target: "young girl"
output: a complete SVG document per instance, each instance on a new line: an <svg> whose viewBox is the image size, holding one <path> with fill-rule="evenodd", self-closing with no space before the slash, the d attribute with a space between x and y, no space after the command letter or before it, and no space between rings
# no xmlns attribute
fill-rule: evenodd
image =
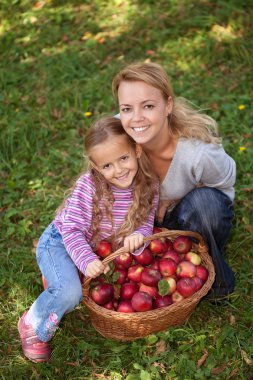
<svg viewBox="0 0 253 380"><path fill-rule="evenodd" d="M42 234L37 247L37 259L40 269L48 284L48 288L42 292L33 304L28 312L26 311L20 319L18 325L24 355L35 363L50 360L51 350L48 342L54 334L63 315L76 307L82 301L82 288L79 276L78 269L86 276L94 278L103 273L107 272L109 268L103 264L94 252L97 244L101 240L106 239L111 241L115 249L122 244L131 253L143 246L143 237L152 234L155 212L158 202L157 177L150 169L150 165L140 146L135 143L133 139L126 134L119 119L106 117L92 125L85 138L85 148L89 161L89 170L80 176L73 188L71 194L58 211L55 218Z"/></svg>
<svg viewBox="0 0 253 380"><path fill-rule="evenodd" d="M113 81L113 92L119 103L120 117L125 130L143 149L149 158L152 166L160 179L160 202L158 214L158 223L166 228L196 231L203 235L209 247L216 271L216 278L208 298L217 299L226 296L233 292L235 284L234 274L225 261L223 251L231 230L233 215L234 186L236 173L235 161L225 153L217 133L216 122L210 117L194 109L191 104L184 99L175 97L166 74L160 65L153 63L136 63L123 68L115 77Z"/></svg>

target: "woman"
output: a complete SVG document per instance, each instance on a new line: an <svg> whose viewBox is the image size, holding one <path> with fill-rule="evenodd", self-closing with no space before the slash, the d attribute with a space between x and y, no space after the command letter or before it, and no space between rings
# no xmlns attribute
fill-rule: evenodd
<svg viewBox="0 0 253 380"><path fill-rule="evenodd" d="M153 63L136 63L123 68L115 77L113 81L113 93L118 100L121 120L125 130L142 148L149 158L152 166L159 178L161 185L159 210L157 214L157 224L170 229L190 230L199 232L205 239L215 267L216 277L209 298L215 300L225 297L233 292L235 284L235 277L233 272L225 261L223 251L231 230L233 215L234 186L236 173L235 162L224 150L221 144L221 140L218 136L216 122L210 117L194 109L184 98L175 98L166 73L160 65Z"/></svg>

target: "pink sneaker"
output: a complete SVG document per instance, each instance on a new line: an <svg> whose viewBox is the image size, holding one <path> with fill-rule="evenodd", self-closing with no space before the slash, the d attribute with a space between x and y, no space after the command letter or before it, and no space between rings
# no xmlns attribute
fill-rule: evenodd
<svg viewBox="0 0 253 380"><path fill-rule="evenodd" d="M33 328L31 325L26 325L25 321L25 317L27 313L27 310L19 320L18 325L18 329L22 345L23 352L26 357L35 363L48 361L50 359L52 351L48 342L43 342L37 337Z"/></svg>

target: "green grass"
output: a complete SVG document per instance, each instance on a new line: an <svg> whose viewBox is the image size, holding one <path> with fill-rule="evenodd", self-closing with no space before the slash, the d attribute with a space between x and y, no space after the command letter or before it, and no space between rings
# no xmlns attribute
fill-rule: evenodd
<svg viewBox="0 0 253 380"><path fill-rule="evenodd" d="M253 39L252 25L253 9L248 0L192 0L126 0L94 1L76 0L54 1L2 0L0 8L0 121L0 193L1 236L0 241L0 293L1 299L0 322L0 379L76 379L145 380L253 379L253 281L252 277L253 255L252 243L253 221L252 177L253 167L252 125ZM226 257L236 274L237 283L236 290L230 301L219 307L202 301L185 325L130 343L120 343L104 339L92 327L85 307L81 304L77 310L65 317L52 343L54 353L50 363L36 365L23 358L18 337L16 325L19 317L38 295L42 289L39 270L35 259L34 244L47 224L52 220L55 210L75 176L82 170L84 163L82 141L86 129L92 120L104 114L114 114L118 110L111 94L111 80L122 65L137 60L152 60L163 65L172 79L175 93L188 98L217 119L226 150L237 161L237 175L234 229L226 251ZM207 358L198 367L198 359ZM92 112L90 119L83 114Z"/></svg>

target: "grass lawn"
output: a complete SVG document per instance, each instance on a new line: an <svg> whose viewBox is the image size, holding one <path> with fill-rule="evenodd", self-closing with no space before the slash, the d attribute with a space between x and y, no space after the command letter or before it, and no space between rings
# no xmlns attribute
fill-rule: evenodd
<svg viewBox="0 0 253 380"><path fill-rule="evenodd" d="M216 379L253 380L253 237L253 198L253 143L252 129L253 61L253 33L252 29L253 9L251 0L98 0L48 0L40 1L18 0L2 0L0 7L0 133L0 205L1 227L0 250L0 295L1 299L0 320L0 380L45 379L175 380ZM111 82L114 75L126 63L145 60L161 63L170 75L176 95L184 96L202 108L218 121L225 149L237 162L237 174L234 229L226 250L227 260L236 273L237 285L234 295L220 307L204 301L200 303L186 324L131 343L121 343L104 339L92 328L87 311L82 304L64 318L52 343L54 354L50 363L35 364L26 360L22 355L16 324L19 317L31 304L42 290L40 274L35 258L36 241L53 216L73 178L79 174L84 165L82 140L90 122L104 114L117 113L117 106L111 95Z"/></svg>

